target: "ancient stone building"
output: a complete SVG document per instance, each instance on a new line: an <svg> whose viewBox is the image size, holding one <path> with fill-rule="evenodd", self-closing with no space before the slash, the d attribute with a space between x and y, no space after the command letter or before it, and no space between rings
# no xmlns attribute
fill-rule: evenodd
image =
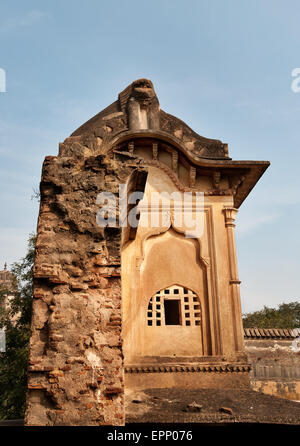
<svg viewBox="0 0 300 446"><path fill-rule="evenodd" d="M7 269L7 265L5 262L3 270L0 270L0 286L7 289L7 290L12 292L14 287L14 278L13 274L9 271Z"/></svg>
<svg viewBox="0 0 300 446"><path fill-rule="evenodd" d="M269 165L267 161L235 161L230 158L227 144L200 136L179 119L161 110L151 80L139 79L122 91L115 102L84 124L60 145L58 156L47 156L43 165L34 275L34 294L26 421L27 425L75 425L124 424L124 388L169 387L195 387L242 388L249 386L249 366L244 347L234 233L236 211ZM137 200L127 198L136 192Z"/></svg>
<svg viewBox="0 0 300 446"><path fill-rule="evenodd" d="M16 279L14 275L8 270L7 269L7 265L5 262L4 269L0 271L0 288L5 291L5 293L1 302L0 301L0 305L3 305L6 310L10 310L11 306L11 302L15 295L16 289ZM11 321L14 322L18 319L19 315L19 313L11 317Z"/></svg>

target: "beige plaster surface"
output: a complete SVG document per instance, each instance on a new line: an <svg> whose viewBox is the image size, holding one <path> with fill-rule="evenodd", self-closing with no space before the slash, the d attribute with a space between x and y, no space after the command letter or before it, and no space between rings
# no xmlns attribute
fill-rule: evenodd
<svg viewBox="0 0 300 446"><path fill-rule="evenodd" d="M220 354L227 355L228 360L235 360L238 354L243 353L243 348L238 348L235 330L236 320L242 316L233 306L232 297L228 243L234 243L228 237L223 208L231 208L233 204L232 196L204 197L200 207L196 205L194 200L189 207L190 216L200 222L201 232L198 238L186 238L185 233L186 228L183 217L180 225L176 224L180 219L175 221L173 208L178 208L175 194L170 206L170 222L166 222L164 214L168 203L167 199L160 203L156 195L155 200L158 226L153 229L150 219L153 193L177 193L177 197L182 198L183 194L176 187L167 174L152 166L148 171L148 175L144 197L139 206L141 214L140 221L144 223L138 226L135 238L124 245L122 251L122 279L123 331L125 364L136 363L139 358L155 356L189 357ZM163 300L160 307L162 322L160 326L147 324L147 311L150 300L157 292L177 286L185 288L195 293L199 300L201 316L200 325L165 325ZM239 346L243 345L243 333L238 333ZM181 314L185 310L181 302Z"/></svg>

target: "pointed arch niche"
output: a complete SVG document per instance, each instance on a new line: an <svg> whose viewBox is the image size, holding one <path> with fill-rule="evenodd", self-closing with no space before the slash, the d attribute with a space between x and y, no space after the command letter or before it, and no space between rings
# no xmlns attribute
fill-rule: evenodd
<svg viewBox="0 0 300 446"><path fill-rule="evenodd" d="M170 224L161 224L157 227L138 227L133 240L123 237L122 256L122 296L124 352L125 364L142 363L152 358L159 362L159 358L175 357L190 358L212 355L211 326L212 310L210 291L210 262L207 256L203 257L201 252L202 240L195 238L186 238L182 228L175 228L171 217ZM176 187L169 177L159 169L150 167L148 171L148 175L145 190L145 196L149 198L149 194L154 191L160 192L165 191L172 192L177 191ZM156 323L149 324L151 304L152 302L151 319L156 321L156 317L160 316L161 323ZM178 308L179 321L174 315ZM155 303L158 298L160 294L160 304Z"/></svg>

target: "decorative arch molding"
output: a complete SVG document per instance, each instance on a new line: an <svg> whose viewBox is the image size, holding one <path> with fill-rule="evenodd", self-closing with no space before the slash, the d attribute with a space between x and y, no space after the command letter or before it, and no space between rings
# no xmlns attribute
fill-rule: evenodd
<svg viewBox="0 0 300 446"><path fill-rule="evenodd" d="M118 145L122 143L131 141L136 139L143 138L156 139L158 143L160 141L168 143L172 145L185 155L192 163L199 165L212 165L216 164L216 158L203 157L198 156L194 154L183 146L180 140L174 136L168 133L161 130L145 129L147 130L123 131L119 132L109 143L107 147L107 153L109 153ZM224 156L219 159L224 159ZM225 158L229 160L232 158Z"/></svg>
<svg viewBox="0 0 300 446"><path fill-rule="evenodd" d="M181 228L176 227L174 223L174 217L171 212L170 220L170 224L168 226L157 228L150 228L147 233L145 233L142 237L138 238L138 247L140 255L136 257L136 268L139 272L143 262L145 258L145 244L147 240L151 237L159 236L172 229L181 236L184 237L185 231ZM210 268L210 257L202 257L201 252L201 240L197 238L189 239L190 240L194 240L197 245L197 260L199 260L200 266L202 265L205 269Z"/></svg>
<svg viewBox="0 0 300 446"><path fill-rule="evenodd" d="M167 141L160 138L158 139L152 137L151 135L146 134L137 138L136 135L131 138L123 140L123 138L109 149L108 154L112 157L115 155L119 155L127 158L126 162L130 165L136 164L138 166L152 166L160 169L167 174L179 191L184 192L196 192L195 187L194 189L197 168L194 162L193 158L187 156L187 151L178 145L174 145L174 142ZM178 167L180 163L189 173L189 179L188 184L183 184L178 175ZM135 153L137 144L141 144L138 148L144 147L145 142L151 147L148 147L151 159L146 158ZM165 162L159 160L159 155L163 152L168 153L172 159L169 167Z"/></svg>
<svg viewBox="0 0 300 446"><path fill-rule="evenodd" d="M145 234L143 238L138 240L141 251L143 253L141 258L136 260L136 281L138 289L142 283L143 284L149 273L148 267L148 260L152 258L146 255L145 245L151 237L160 237L167 233L171 230L180 237L179 242L187 240L195 246L197 267L195 263L191 280L186 280L182 277L180 281L180 285L185 287L196 293L201 302L202 314L202 324L201 328L202 340L202 352L206 355L215 355L216 353L212 344L213 328L211 324L211 318L215 319L216 315L212 316L216 309L212 305L211 275L210 268L210 258L201 256L201 241L197 239L186 239L181 231L171 225L164 228L153 228L153 230ZM145 312L147 308L149 299L158 289L157 285L161 285L163 289L175 283L171 277L163 277L161 283L155 282L142 293L139 298L141 311ZM143 263L147 258L147 262L143 269ZM188 264L186 272L188 275ZM195 269L195 268L198 268L198 274ZM157 242L159 247L159 238ZM194 281L194 287L192 284Z"/></svg>
<svg viewBox="0 0 300 446"><path fill-rule="evenodd" d="M157 160L147 160L140 158L145 166L151 166L156 167L162 170L169 177L180 192L190 192L194 193L197 191L191 187L186 186L181 182L176 174L165 164Z"/></svg>
<svg viewBox="0 0 300 446"><path fill-rule="evenodd" d="M205 312L205 323L206 345L204 345L204 354L214 356L223 354L223 350L222 339L220 335L221 326L220 325L220 318L218 300L218 295L219 291L216 277L215 254L215 243L214 228L211 204L204 208L206 236L209 242L205 249L204 253L201 239L189 239L194 241L195 246L198 266L202 269L204 284L206 291L205 306L203 302L203 315ZM132 272L134 279L134 289L139 290L142 283L141 269L145 258L145 247L146 243L151 237L160 236L171 230L184 239L183 229L176 227L171 217L170 223L164 227L152 228L143 233L138 233L134 241L136 245L135 251L139 255L134 255L133 264L134 266ZM145 296L140 295L140 302L144 302L142 306L146 311L146 303ZM132 313L134 319L138 314L138 309L133 306ZM150 292L146 294L150 297Z"/></svg>
<svg viewBox="0 0 300 446"><path fill-rule="evenodd" d="M126 158L126 163L131 166L152 166L160 169L167 174L179 191L184 192L195 192L201 190L206 196L235 196L244 182L247 169L235 169L235 173L231 177L230 181L228 181L227 165L228 160L222 160L222 165L220 160L200 157L196 157L193 153L183 146L177 138L158 130L144 131L123 132L112 140L106 152L111 158L115 156ZM136 146L139 150L144 144L148 145L150 158L146 158L136 153ZM164 152L169 153L171 160L169 166L159 158L159 154ZM208 182L204 189L197 187L197 182L200 177L206 177ZM188 178L183 181L180 177L178 169L180 165L187 171Z"/></svg>

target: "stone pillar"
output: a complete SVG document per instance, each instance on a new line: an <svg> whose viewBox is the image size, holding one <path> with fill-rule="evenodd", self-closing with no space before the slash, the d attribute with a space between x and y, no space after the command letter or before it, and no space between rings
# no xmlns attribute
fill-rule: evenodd
<svg viewBox="0 0 300 446"><path fill-rule="evenodd" d="M230 277L229 284L231 299L231 306L234 335L235 348L236 352L243 352L244 350L243 332L241 307L240 296L240 281L238 277L235 236L234 230L235 226L235 218L238 211L235 207L225 207L223 211L225 218L225 224L227 236L229 267Z"/></svg>

